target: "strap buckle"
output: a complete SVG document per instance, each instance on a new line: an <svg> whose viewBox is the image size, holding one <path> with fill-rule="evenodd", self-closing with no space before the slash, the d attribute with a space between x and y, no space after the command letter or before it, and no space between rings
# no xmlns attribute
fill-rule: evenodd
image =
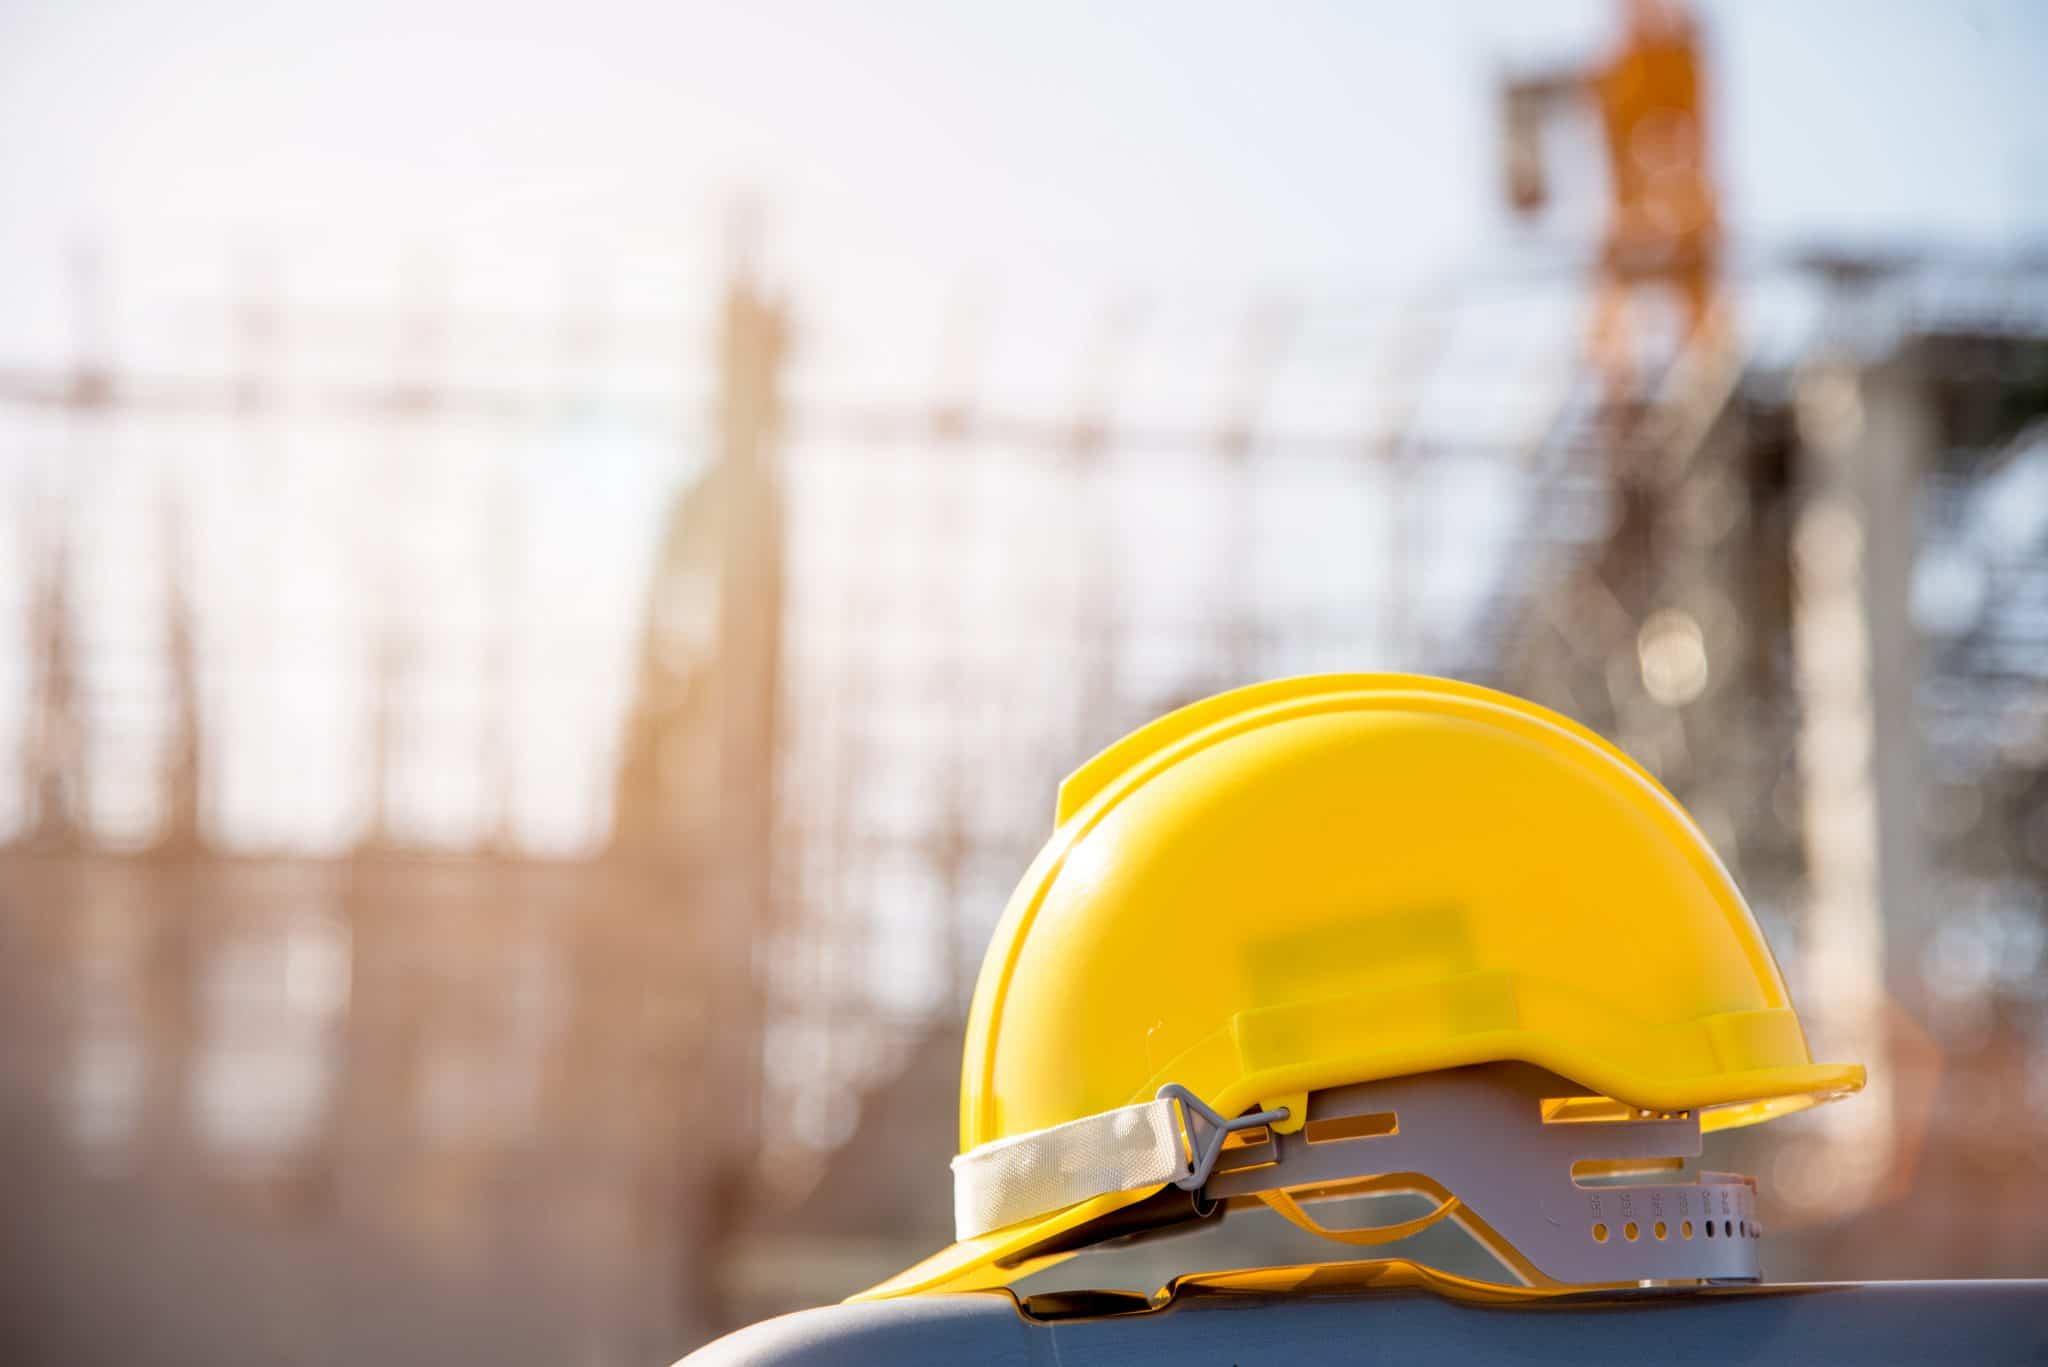
<svg viewBox="0 0 2048 1367"><path fill-rule="evenodd" d="M1174 1185L1188 1191L1199 1191L1209 1179L1227 1138L1232 1134L1286 1120L1290 1111L1282 1107L1233 1118L1224 1117L1179 1083L1170 1083L1160 1087L1154 1099L1175 1101L1181 1108L1184 1129L1194 1151L1191 1165L1185 1174L1173 1180Z"/></svg>

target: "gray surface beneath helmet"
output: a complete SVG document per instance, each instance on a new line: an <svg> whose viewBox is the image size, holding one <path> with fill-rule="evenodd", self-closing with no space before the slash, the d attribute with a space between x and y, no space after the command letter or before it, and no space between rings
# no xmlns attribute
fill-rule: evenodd
<svg viewBox="0 0 2048 1367"><path fill-rule="evenodd" d="M1261 1295L1188 1289L1158 1311L1041 1320L1026 1316L1008 1292L961 1293L819 1308L771 1320L706 1346L685 1360L696 1367L953 1366L1067 1367L1220 1364L1445 1364L1629 1362L1747 1364L2041 1363L2048 1360L2048 1281L1957 1281L1723 1290L1656 1290L1536 1305L1481 1306L1408 1291Z"/></svg>

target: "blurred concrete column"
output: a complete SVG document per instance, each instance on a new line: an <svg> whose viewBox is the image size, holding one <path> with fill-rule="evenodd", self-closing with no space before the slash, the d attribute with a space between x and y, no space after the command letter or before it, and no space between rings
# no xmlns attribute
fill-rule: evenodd
<svg viewBox="0 0 2048 1367"><path fill-rule="evenodd" d="M1922 478L1935 459L1940 436L1927 381L1924 353L1917 344L1864 372L1862 390L1865 419L1853 471L1865 518L1864 597L1871 642L1872 771L1877 799L1877 860L1880 913L1885 933L1885 988L1894 999L1916 1014L1921 1004L1922 964L1931 921L1929 859L1922 832L1921 797L1926 755L1916 703L1925 657L1911 614L1911 588L1920 533Z"/></svg>
<svg viewBox="0 0 2048 1367"><path fill-rule="evenodd" d="M665 1331L686 1341L731 1325L719 1301L724 1246L746 1211L758 1162L766 1006L759 960L776 938L776 777L783 591L783 495L778 449L782 420L780 384L788 337L785 310L762 289L743 259L728 282L718 326L718 387L711 412L715 459L677 491L668 510L649 585L635 694L621 742L610 855L632 902L627 940L636 959L617 976L648 982L646 1046L664 1081L648 1122L645 1200L673 1213L661 1256L674 1319Z"/></svg>
<svg viewBox="0 0 2048 1367"><path fill-rule="evenodd" d="M717 939L723 983L712 982L726 1015L713 1032L726 1042L713 1092L722 1130L734 1146L709 1176L706 1249L714 1258L739 1221L741 1204L750 1196L749 1170L757 1153L765 1002L755 951L775 940L776 775L783 595L783 494L777 449L783 421L779 380L789 341L785 309L742 267L729 285L724 311L719 412L719 485L724 501L719 572L718 676L717 847L712 874L716 891L705 933ZM714 1302L701 1308L714 1325L729 1319Z"/></svg>
<svg viewBox="0 0 2048 1367"><path fill-rule="evenodd" d="M1924 931L1925 861L1917 816L1920 737L1914 702L1920 662L1908 608L1921 473L1933 452L1933 425L1915 357L1909 351L1869 365L1839 355L1819 361L1801 377L1797 398L1800 451L1793 542L1793 647L1801 710L1800 764L1809 897L1802 944L1803 996L1818 1052L1869 1064L1872 1084L1864 1099L1822 1113L1835 1207L1847 1210L1882 1183L1894 1158L1896 1081L1888 1073L1884 1014L1888 991L1912 1001Z"/></svg>
<svg viewBox="0 0 2048 1367"><path fill-rule="evenodd" d="M725 307L720 412L720 470L725 502L719 588L719 657L722 688L718 766L720 859L725 908L751 941L763 937L771 926L776 743L783 583L783 506L776 443L781 429L780 370L787 344L786 318L780 303L766 297L744 273L729 286Z"/></svg>

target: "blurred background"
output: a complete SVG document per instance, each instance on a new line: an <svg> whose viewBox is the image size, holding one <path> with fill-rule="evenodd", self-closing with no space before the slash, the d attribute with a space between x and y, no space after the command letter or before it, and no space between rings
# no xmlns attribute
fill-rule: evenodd
<svg viewBox="0 0 2048 1367"><path fill-rule="evenodd" d="M1294 671L1399 668L1451 673L1528 694L1614 737L1684 799L1756 904L1822 1054L1870 1062L1868 1096L1710 1145L1713 1163L1759 1176L1774 1279L2048 1274L2048 161L2048 12L2028 4L1701 4L1137 6L299 4L0 1L0 1227L0 1356L11 1362L661 1363L743 1320L848 1294L948 1241L960 1025L987 931L1049 824L1057 778L1122 731L1206 692ZM1075 1260L1056 1284L1150 1287L1177 1268L1336 1256L1250 1215L1187 1242Z"/></svg>

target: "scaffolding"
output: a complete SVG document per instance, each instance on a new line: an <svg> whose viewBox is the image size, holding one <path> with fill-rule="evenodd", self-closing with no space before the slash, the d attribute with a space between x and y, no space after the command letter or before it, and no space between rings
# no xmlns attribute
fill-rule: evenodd
<svg viewBox="0 0 2048 1367"><path fill-rule="evenodd" d="M860 354L742 263L722 274L650 267L670 292L606 287L578 263L554 304L480 315L448 261L409 258L353 313L299 299L279 259L258 256L173 299L171 342L130 344L118 262L84 253L72 277L76 354L0 367L6 509L0 850L7 1068L24 1162L53 1175L17 1227L62 1249L127 1193L260 1286L301 1282L322 1239L392 1273L327 1295L316 1315L347 1343L363 1296L393 1297L446 1348L644 1360L760 1309L756 1228L773 1223L820 1250L856 1176L918 1208L894 1233L780 1280L790 1298L834 1294L909 1257L944 1218L944 1171L891 1128L906 1104L943 1150L958 1030L986 931L1047 828L1056 780L1098 746L1167 707L1254 678L1323 668L1423 668L1492 680L1578 715L1636 753L1681 796L1750 891L1830 1045L1912 1062L1869 1130L1801 1132L1769 1169L1798 1215L1871 1205L2048 1121L1933 1130L1916 1115L2038 1070L2042 771L2048 760L2048 651L2040 637L2044 528L2008 511L2041 475L2046 273L2038 263L1780 261L1744 269L1733 292L1752 342L1686 353L1619 411L1580 364L1577 271L1447 280L1408 295L1094 301L1059 322L1065 386L1003 369L1001 312L967 299L949 309L925 383L890 401L820 359ZM138 1282L175 1257L144 1239L106 1275ZM1949 616L1907 615L1947 563ZM2023 1233L1966 1254L1993 1272Z"/></svg>

